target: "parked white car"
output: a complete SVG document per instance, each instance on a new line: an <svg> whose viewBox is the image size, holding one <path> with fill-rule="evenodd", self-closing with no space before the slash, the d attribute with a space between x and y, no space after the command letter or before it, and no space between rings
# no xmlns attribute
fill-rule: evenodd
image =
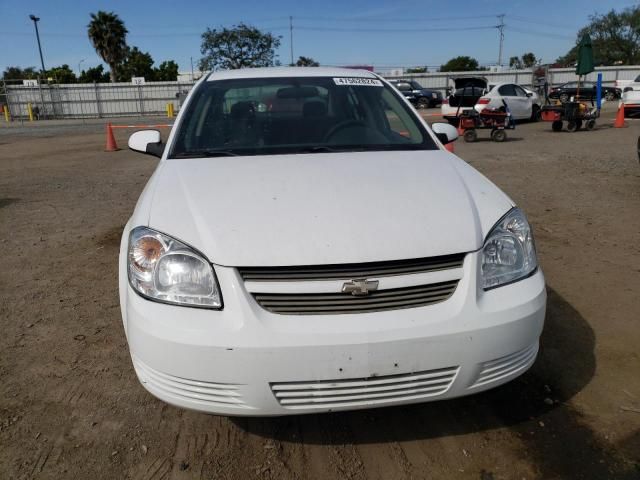
<svg viewBox="0 0 640 480"><path fill-rule="evenodd" d="M622 95L620 103L624 105L624 116L627 118L640 118L640 88L634 88L630 86L625 88L625 90Z"/></svg>
<svg viewBox="0 0 640 480"><path fill-rule="evenodd" d="M526 371L535 361L546 308L545 280L537 262L532 232L525 216L504 193L466 163L443 148L458 136L453 126L443 123L429 127L405 98L379 76L367 71L326 68L267 68L215 72L204 77L189 94L165 145L156 130L139 131L130 136L129 148L161 157L124 230L119 259L119 287L123 323L135 371L146 390L166 402L185 408L227 415L283 415L397 405L469 395L503 384Z"/></svg>
<svg viewBox="0 0 640 480"><path fill-rule="evenodd" d="M465 110L474 109L479 112L488 107L493 108L502 108L505 102L514 120L539 120L541 104L538 95L534 92L516 84L510 83L499 83L484 89L478 86L464 88L457 90L455 94L444 100L441 108L444 117L453 117ZM460 111L457 107L462 104Z"/></svg>
<svg viewBox="0 0 640 480"><path fill-rule="evenodd" d="M498 83L491 88L491 90L480 98L474 108L479 112L488 107L493 108L500 108L506 103L511 114L515 120L539 120L540 112L540 100L537 94L519 85L510 83Z"/></svg>

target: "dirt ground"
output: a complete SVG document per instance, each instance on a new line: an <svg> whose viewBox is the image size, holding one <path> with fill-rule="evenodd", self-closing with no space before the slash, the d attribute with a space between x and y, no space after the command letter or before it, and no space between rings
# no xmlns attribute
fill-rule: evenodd
<svg viewBox="0 0 640 480"><path fill-rule="evenodd" d="M613 130L611 109L594 132L552 133L548 123L520 124L504 145L485 140L472 144L456 143L456 153L489 177L525 209L534 227L541 262L549 287L548 311L539 359L528 373L502 388L462 399L399 408L269 419L232 419L180 410L157 401L138 384L130 360L120 318L117 291L117 256L122 229L157 160L125 150L105 154L102 123L0 126L0 244L3 253L0 285L0 478L31 478L154 479L171 478L364 479L640 479L640 165L635 151L640 123ZM118 142L124 147L124 133L118 132Z"/></svg>

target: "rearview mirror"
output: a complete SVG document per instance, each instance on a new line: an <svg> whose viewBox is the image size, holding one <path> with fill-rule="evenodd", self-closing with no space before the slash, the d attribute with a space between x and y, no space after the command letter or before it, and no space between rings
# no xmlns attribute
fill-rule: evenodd
<svg viewBox="0 0 640 480"><path fill-rule="evenodd" d="M161 140L161 136L159 130L142 130L133 133L129 138L128 145L130 149L138 152L152 155L161 158L164 150L164 145Z"/></svg>
<svg viewBox="0 0 640 480"><path fill-rule="evenodd" d="M443 144L447 144L455 141L458 137L458 131L454 126L447 123L435 123L430 126L432 130L436 135L436 136Z"/></svg>

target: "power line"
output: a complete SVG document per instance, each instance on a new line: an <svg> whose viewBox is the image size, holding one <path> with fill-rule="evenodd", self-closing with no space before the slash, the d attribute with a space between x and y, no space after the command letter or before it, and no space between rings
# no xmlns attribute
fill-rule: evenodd
<svg viewBox="0 0 640 480"><path fill-rule="evenodd" d="M539 37L547 37L561 39L567 39L574 40L577 38L574 36L562 35L560 34L547 32L536 30L519 28L508 25L506 28L509 31L525 34L538 36Z"/></svg>
<svg viewBox="0 0 640 480"><path fill-rule="evenodd" d="M551 22L545 19L535 19L527 17L523 17L515 15L509 15L509 19L517 22L524 23L539 25L552 28L556 28L560 29L567 30L567 28L574 28L577 30L581 28L580 26L571 27L566 24L563 24Z"/></svg>
<svg viewBox="0 0 640 480"><path fill-rule="evenodd" d="M314 16L296 16L296 18L307 21L324 22L336 22L357 23L361 22L380 23L398 22L415 23L421 23L437 21L456 20L456 21L465 20L476 20L480 18L495 18L496 15L481 15L477 16L462 16L440 17L417 18L415 17L375 18L367 17L354 17L350 18L340 17Z"/></svg>
<svg viewBox="0 0 640 480"><path fill-rule="evenodd" d="M449 31L463 31L480 30L495 29L496 25L486 26L452 27L424 28L400 28L396 29L378 28L352 28L330 27L317 27L304 25L295 27L299 30L312 31L348 32L373 33L423 33Z"/></svg>

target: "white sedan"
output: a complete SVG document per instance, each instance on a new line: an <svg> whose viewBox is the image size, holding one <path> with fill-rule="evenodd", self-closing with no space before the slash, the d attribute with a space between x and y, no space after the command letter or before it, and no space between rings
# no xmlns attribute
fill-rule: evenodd
<svg viewBox="0 0 640 480"><path fill-rule="evenodd" d="M479 87L468 87L460 89L443 101L441 109L444 117L455 117L461 112L472 108L479 112L488 107L497 109L503 108L505 102L514 120L538 120L540 113L540 100L537 94L516 84L510 83L499 83L488 87L488 91Z"/></svg>
<svg viewBox="0 0 640 480"><path fill-rule="evenodd" d="M380 77L368 71L322 68L269 68L215 72L204 77L189 94L165 145L156 130L139 131L130 136L129 148L161 157L124 230L119 259L119 283L122 318L135 372L146 389L161 400L180 407L225 415L286 415L406 404L468 395L501 385L528 370L537 356L546 303L545 282L537 261L532 232L525 215L498 187L443 147L458 136L449 124L427 125L404 97Z"/></svg>

